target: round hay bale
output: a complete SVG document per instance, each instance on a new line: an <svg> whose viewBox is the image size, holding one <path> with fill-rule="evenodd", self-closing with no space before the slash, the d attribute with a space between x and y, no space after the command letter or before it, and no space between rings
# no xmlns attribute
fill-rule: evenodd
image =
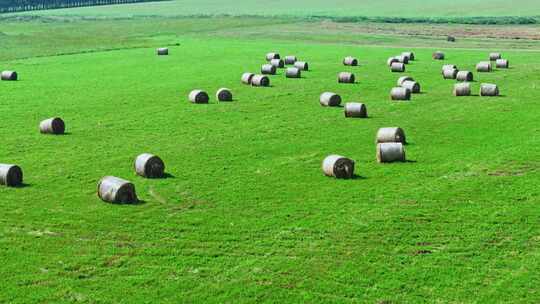
<svg viewBox="0 0 540 304"><path fill-rule="evenodd" d="M408 76L403 76L399 78L397 82L397 85L401 87L403 83L403 82L408 81L414 81L414 79L412 77Z"/></svg>
<svg viewBox="0 0 540 304"><path fill-rule="evenodd" d="M261 68L261 72L262 74L271 75L275 75L276 73L276 66L275 66L271 64L263 64Z"/></svg>
<svg viewBox="0 0 540 304"><path fill-rule="evenodd" d="M443 70L443 78L446 79L456 79L458 73L459 73L457 69L449 69L451 68Z"/></svg>
<svg viewBox="0 0 540 304"><path fill-rule="evenodd" d="M161 56L162 55L168 55L169 53L169 49L167 48L158 48L157 51L157 55Z"/></svg>
<svg viewBox="0 0 540 304"><path fill-rule="evenodd" d="M445 55L442 51L438 51L433 53L432 58L435 60L443 60L445 59Z"/></svg>
<svg viewBox="0 0 540 304"><path fill-rule="evenodd" d="M401 87L404 88L408 89L412 92L411 93L417 94L415 93L420 93L421 89L421 87L419 83L415 81L404 81Z"/></svg>
<svg viewBox="0 0 540 304"><path fill-rule="evenodd" d="M405 56L407 56L408 57L410 61L414 61L415 60L415 56L414 53L409 51L410 52L404 52L400 55Z"/></svg>
<svg viewBox="0 0 540 304"><path fill-rule="evenodd" d="M244 84L251 85L252 77L256 75L252 73L244 73L241 78L241 82Z"/></svg>
<svg viewBox="0 0 540 304"><path fill-rule="evenodd" d="M297 57L295 56L289 55L284 58L284 63L287 65L292 65L297 61Z"/></svg>
<svg viewBox="0 0 540 304"><path fill-rule="evenodd" d="M492 71L492 67L491 62L487 61L485 61L477 64L476 67L477 72L490 72Z"/></svg>
<svg viewBox="0 0 540 304"><path fill-rule="evenodd" d="M280 53L272 52L271 53L267 53L266 56L266 61L270 61L274 59L279 59L281 58L279 54Z"/></svg>
<svg viewBox="0 0 540 304"><path fill-rule="evenodd" d="M405 150L403 144L398 142L391 143L378 143L377 146L376 153L377 161L380 163L403 162L406 160L405 155Z"/></svg>
<svg viewBox="0 0 540 304"><path fill-rule="evenodd" d="M366 105L362 103L351 102L345 104L344 111L345 117L356 118L367 118L367 110Z"/></svg>
<svg viewBox="0 0 540 304"><path fill-rule="evenodd" d="M355 82L355 76L353 73L347 72L342 72L338 74L338 83L351 83L351 84Z"/></svg>
<svg viewBox="0 0 540 304"><path fill-rule="evenodd" d="M411 90L407 88L401 87L396 87L391 89L391 100L397 101L400 100L406 101L410 100L411 96Z"/></svg>
<svg viewBox="0 0 540 304"><path fill-rule="evenodd" d="M325 92L321 94L320 99L320 104L323 106L330 106L330 107L334 106L338 106L340 105L342 100L340 96L338 94L330 92Z"/></svg>
<svg viewBox="0 0 540 304"><path fill-rule="evenodd" d="M409 62L409 58L405 56L399 55L401 56L397 56L395 57L398 61L399 62L404 64L408 64Z"/></svg>
<svg viewBox="0 0 540 304"><path fill-rule="evenodd" d="M456 38L452 36L447 36L447 41L450 42L455 42L456 40Z"/></svg>
<svg viewBox="0 0 540 304"><path fill-rule="evenodd" d="M391 71L394 72L405 72L405 64L403 63L397 62L393 62L391 66Z"/></svg>
<svg viewBox="0 0 540 304"><path fill-rule="evenodd" d="M233 96L231 90L227 88L220 88L216 93L216 99L221 102L231 101L233 100Z"/></svg>
<svg viewBox="0 0 540 304"><path fill-rule="evenodd" d="M163 178L165 170L165 165L161 158L155 155L146 153L140 155L135 159L134 166L135 170L137 174L143 177L150 178Z"/></svg>
<svg viewBox="0 0 540 304"><path fill-rule="evenodd" d="M474 75L473 77L473 73L469 71L461 71L457 73L456 78L457 81L465 82L469 82L473 81Z"/></svg>
<svg viewBox="0 0 540 304"><path fill-rule="evenodd" d="M330 177L334 177L340 179L351 179L354 175L355 162L352 160L342 156L338 155L331 155L326 157L323 161L322 165L322 169L325 175Z"/></svg>
<svg viewBox="0 0 540 304"><path fill-rule="evenodd" d="M294 67L295 67L303 71L307 71L309 70L309 66L307 62L302 61L298 61L294 63Z"/></svg>
<svg viewBox="0 0 540 304"><path fill-rule="evenodd" d="M126 180L116 177L111 176L107 176L98 181L98 197L105 202L123 204L137 203L138 199L135 190L135 186L130 182Z"/></svg>
<svg viewBox="0 0 540 304"><path fill-rule="evenodd" d="M390 67L391 67L393 63L399 63L399 60L394 57L390 57L387 61L387 65Z"/></svg>
<svg viewBox="0 0 540 304"><path fill-rule="evenodd" d="M270 64L277 68L284 68L285 64L283 60L281 59L272 59L270 62Z"/></svg>
<svg viewBox="0 0 540 304"><path fill-rule="evenodd" d="M40 132L43 134L54 134L56 135L65 133L65 124L63 120L60 118L56 117L54 118L50 118L42 121L39 126Z"/></svg>
<svg viewBox="0 0 540 304"><path fill-rule="evenodd" d="M358 66L358 60L355 58L351 56L349 56L344 58L343 63L346 66Z"/></svg>
<svg viewBox="0 0 540 304"><path fill-rule="evenodd" d="M488 97L495 96L499 96L499 90L497 85L493 84L489 84L483 83L485 84L481 84L480 92L480 96L490 96Z"/></svg>
<svg viewBox="0 0 540 304"><path fill-rule="evenodd" d="M491 61L495 61L502 58L502 57L501 53L499 53L493 52L495 53L490 53L489 56L489 60Z"/></svg>
<svg viewBox="0 0 540 304"><path fill-rule="evenodd" d="M458 83L454 85L453 94L455 96L470 96L471 94L471 84L466 82L462 83Z"/></svg>
<svg viewBox="0 0 540 304"><path fill-rule="evenodd" d="M286 69L286 78L301 78L301 70L295 67L290 67Z"/></svg>
<svg viewBox="0 0 540 304"><path fill-rule="evenodd" d="M262 75L254 75L252 79L252 86L259 87L266 87L270 86L270 80L268 76Z"/></svg>
<svg viewBox="0 0 540 304"><path fill-rule="evenodd" d="M385 127L379 129L376 136L376 143L380 143L397 142L404 144L406 143L406 139L404 130L402 128L398 127Z"/></svg>
<svg viewBox="0 0 540 304"><path fill-rule="evenodd" d="M17 72L13 71L3 71L0 76L1 80L8 81L15 81L18 79L18 75Z"/></svg>
<svg viewBox="0 0 540 304"><path fill-rule="evenodd" d="M458 67L456 65L450 64L446 64L448 65L443 65L441 72L444 73L445 70L450 69L454 69L458 70Z"/></svg>
<svg viewBox="0 0 540 304"><path fill-rule="evenodd" d="M0 164L0 185L4 185L10 187L14 187L21 186L23 181L23 174L22 170L19 166L10 164Z"/></svg>
<svg viewBox="0 0 540 304"><path fill-rule="evenodd" d="M498 68L502 68L504 69L509 68L509 61L506 59L497 59L496 62L496 67Z"/></svg>
<svg viewBox="0 0 540 304"><path fill-rule="evenodd" d="M188 97L189 99L192 103L201 104L205 104L209 102L209 96L205 91L201 90L194 90L192 91L191 91Z"/></svg>

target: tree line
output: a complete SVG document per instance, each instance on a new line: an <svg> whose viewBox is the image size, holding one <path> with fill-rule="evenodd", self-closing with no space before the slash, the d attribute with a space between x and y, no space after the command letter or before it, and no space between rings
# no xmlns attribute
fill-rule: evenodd
<svg viewBox="0 0 540 304"><path fill-rule="evenodd" d="M0 13L27 11L50 9L67 8L87 6L109 5L116 4L121 4L156 1L164 1L162 0L0 0Z"/></svg>

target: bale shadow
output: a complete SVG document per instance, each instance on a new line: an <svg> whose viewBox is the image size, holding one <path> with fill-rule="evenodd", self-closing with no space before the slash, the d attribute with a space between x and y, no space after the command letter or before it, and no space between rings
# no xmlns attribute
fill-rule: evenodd
<svg viewBox="0 0 540 304"><path fill-rule="evenodd" d="M160 179L173 179L177 177L169 173L164 173L163 177Z"/></svg>
<svg viewBox="0 0 540 304"><path fill-rule="evenodd" d="M19 189L32 187L32 184L26 183L21 183L21 184L14 186L10 187L12 188Z"/></svg>
<svg viewBox="0 0 540 304"><path fill-rule="evenodd" d="M417 163L417 161L415 160L410 160L408 159L403 162L408 163Z"/></svg>

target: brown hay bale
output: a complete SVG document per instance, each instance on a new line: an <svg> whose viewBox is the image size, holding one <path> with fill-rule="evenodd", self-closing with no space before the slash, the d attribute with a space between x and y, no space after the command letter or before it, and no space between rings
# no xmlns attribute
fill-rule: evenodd
<svg viewBox="0 0 540 304"><path fill-rule="evenodd" d="M362 103L350 102L345 104L344 111L345 117L356 118L366 118L367 116L367 110L366 105Z"/></svg>
<svg viewBox="0 0 540 304"><path fill-rule="evenodd" d="M44 120L40 123L39 129L42 134L53 134L57 135L60 134L64 134L65 130L65 124L63 120L61 118L55 117L56 118L51 118Z"/></svg>
<svg viewBox="0 0 540 304"><path fill-rule="evenodd" d="M391 66L391 71L394 72L405 72L405 64L397 62L393 62Z"/></svg>
<svg viewBox="0 0 540 304"><path fill-rule="evenodd" d="M342 72L338 74L338 83L351 83L351 84L355 82L355 76L353 73L347 72Z"/></svg>
<svg viewBox="0 0 540 304"><path fill-rule="evenodd" d="M394 57L398 60L398 62L405 64L408 64L409 62L409 58L405 56L400 56L402 55Z"/></svg>
<svg viewBox="0 0 540 304"><path fill-rule="evenodd" d="M401 143L405 144L406 140L405 133L403 129L399 127L385 127L379 129L376 136L376 143L398 142Z"/></svg>
<svg viewBox="0 0 540 304"><path fill-rule="evenodd" d="M256 75L254 76L253 76L251 84L256 87L268 87L270 84L270 78L264 75Z"/></svg>
<svg viewBox="0 0 540 304"><path fill-rule="evenodd" d="M391 100L398 101L406 101L410 100L411 96L411 90L407 88L400 87L396 87L391 89Z"/></svg>
<svg viewBox="0 0 540 304"><path fill-rule="evenodd" d="M403 144L398 142L388 143L378 143L377 146L376 153L377 161L380 163L403 162L406 160L405 155L405 150Z"/></svg>
<svg viewBox="0 0 540 304"><path fill-rule="evenodd" d="M495 61L502 58L502 57L501 53L497 53L493 52L495 53L490 53L489 56L489 60L491 61Z"/></svg>
<svg viewBox="0 0 540 304"><path fill-rule="evenodd" d="M421 89L421 87L419 83L415 81L410 81L408 80L403 82L401 87L404 88L408 89L412 92L411 93L417 94L415 93L420 93Z"/></svg>
<svg viewBox="0 0 540 304"><path fill-rule="evenodd" d="M134 166L135 170L137 174L143 177L150 178L160 178L164 176L165 169L165 165L161 158L155 155L146 153L140 155L135 159Z"/></svg>
<svg viewBox="0 0 540 304"><path fill-rule="evenodd" d="M337 94L330 92L325 92L321 94L320 99L320 104L323 106L331 106L329 107L335 106L339 106L342 100L340 96Z"/></svg>
<svg viewBox="0 0 540 304"><path fill-rule="evenodd" d="M410 52L402 52L402 54L400 55L408 57L410 61L414 61L415 60L415 56L414 53L409 51Z"/></svg>
<svg viewBox="0 0 540 304"><path fill-rule="evenodd" d="M17 72L13 71L3 71L0 76L1 80L6 81L14 81L18 80L18 76Z"/></svg>
<svg viewBox="0 0 540 304"><path fill-rule="evenodd" d="M461 96L470 96L471 94L471 84L466 82L462 83L458 83L454 85L453 94L453 95L458 97Z"/></svg>
<svg viewBox="0 0 540 304"><path fill-rule="evenodd" d="M445 69L447 70L443 70L443 78L446 79L456 79L458 73L459 73L457 69Z"/></svg>
<svg viewBox="0 0 540 304"><path fill-rule="evenodd" d="M295 56L289 55L284 58L284 63L287 65L292 65L297 61L297 57Z"/></svg>
<svg viewBox="0 0 540 304"><path fill-rule="evenodd" d="M169 53L169 52L168 48L158 48L156 51L158 56L164 55L168 55Z"/></svg>
<svg viewBox="0 0 540 304"><path fill-rule="evenodd" d="M266 56L266 61L270 61L274 59L279 59L281 58L279 54L280 53L272 52L271 53L267 53Z"/></svg>
<svg viewBox="0 0 540 304"><path fill-rule="evenodd" d="M221 102L230 101L234 100L233 99L233 95L230 89L226 88L220 88L216 93L216 99Z"/></svg>
<svg viewBox="0 0 540 304"><path fill-rule="evenodd" d="M448 69L454 69L458 70L458 67L456 65L450 64L446 64L448 65L443 65L441 72L444 74L444 71Z"/></svg>
<svg viewBox="0 0 540 304"><path fill-rule="evenodd" d="M509 68L509 61L506 59L497 59L496 62L496 67L498 68L502 68L504 69Z"/></svg>
<svg viewBox="0 0 540 304"><path fill-rule="evenodd" d="M270 64L277 68L284 68L285 64L283 60L281 59L272 59L270 62Z"/></svg>
<svg viewBox="0 0 540 304"><path fill-rule="evenodd" d="M123 204L137 203L138 201L136 193L134 184L126 180L119 178L111 176L107 176L98 181L98 197L105 202Z"/></svg>
<svg viewBox="0 0 540 304"><path fill-rule="evenodd" d="M307 71L309 70L309 66L307 62L302 61L298 61L294 63L294 67L295 67L303 71Z"/></svg>
<svg viewBox="0 0 540 304"><path fill-rule="evenodd" d="M387 61L387 65L390 67L391 67L393 63L399 63L399 60L394 57L390 57Z"/></svg>
<svg viewBox="0 0 540 304"><path fill-rule="evenodd" d="M355 58L351 56L349 56L344 58L343 63L346 66L358 66L358 60Z"/></svg>
<svg viewBox="0 0 540 304"><path fill-rule="evenodd" d="M291 67L286 69L286 78L301 78L301 70L295 67Z"/></svg>
<svg viewBox="0 0 540 304"><path fill-rule="evenodd" d="M499 96L499 90L497 85L493 84L490 84L485 83L481 84L480 92L480 96L486 96L490 97L495 96Z"/></svg>
<svg viewBox="0 0 540 304"><path fill-rule="evenodd" d="M355 162L352 160L342 156L338 155L331 155L326 157L323 161L322 165L322 169L325 175L330 177L334 177L340 179L351 179L354 175Z"/></svg>
<svg viewBox="0 0 540 304"><path fill-rule="evenodd" d="M477 72L490 72L492 71L492 67L491 62L487 61L485 61L477 64L476 67Z"/></svg>
<svg viewBox="0 0 540 304"><path fill-rule="evenodd" d="M10 187L14 187L21 186L23 181L23 174L22 169L18 166L10 164L0 164L0 185L4 185Z"/></svg>
<svg viewBox="0 0 540 304"><path fill-rule="evenodd" d="M188 97L189 99L192 103L201 104L205 104L209 102L209 96L205 91L201 90L194 90L192 91L191 91Z"/></svg>
<svg viewBox="0 0 540 304"><path fill-rule="evenodd" d="M251 85L252 79L255 74L251 73L244 73L243 75L242 73L241 82L244 84Z"/></svg>
<svg viewBox="0 0 540 304"><path fill-rule="evenodd" d="M261 68L261 74L271 75L275 75L276 73L276 66L275 66L271 64L263 64Z"/></svg>
<svg viewBox="0 0 540 304"><path fill-rule="evenodd" d="M445 54L441 51L437 51L433 53L432 58L435 60L444 60L445 58Z"/></svg>
<svg viewBox="0 0 540 304"><path fill-rule="evenodd" d="M397 82L397 84L400 88L402 86L403 82L408 81L414 81L414 79L412 77L408 76L403 76L399 78Z"/></svg>
<svg viewBox="0 0 540 304"><path fill-rule="evenodd" d="M473 81L474 75L473 77L473 73L469 71L461 71L457 73L456 78L457 81L465 82L469 82Z"/></svg>

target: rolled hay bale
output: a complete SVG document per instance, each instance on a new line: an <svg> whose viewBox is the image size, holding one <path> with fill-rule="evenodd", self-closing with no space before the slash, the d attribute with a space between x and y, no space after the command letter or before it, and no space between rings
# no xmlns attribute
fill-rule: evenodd
<svg viewBox="0 0 540 304"><path fill-rule="evenodd" d="M403 162L406 160L405 154L405 150L403 144L398 142L391 143L377 143L376 153L377 161L380 163Z"/></svg>
<svg viewBox="0 0 540 304"><path fill-rule="evenodd" d="M391 100L398 101L406 101L410 100L411 96L411 90L407 88L401 87L396 87L391 89Z"/></svg>
<svg viewBox="0 0 540 304"><path fill-rule="evenodd" d="M230 101L234 100L233 99L233 95L230 89L226 88L220 88L216 93L216 99L221 102Z"/></svg>
<svg viewBox="0 0 540 304"><path fill-rule="evenodd" d="M458 67L456 65L450 64L446 64L448 65L443 65L441 72L444 73L445 70L450 69L454 69L458 70Z"/></svg>
<svg viewBox="0 0 540 304"><path fill-rule="evenodd" d="M295 67L290 67L286 69L286 78L301 78L301 70Z"/></svg>
<svg viewBox="0 0 540 304"><path fill-rule="evenodd" d="M338 74L338 83L351 83L351 84L355 82L355 76L353 73L347 72L342 72Z"/></svg>
<svg viewBox="0 0 540 304"><path fill-rule="evenodd" d="M402 128L398 127L385 127L379 129L376 136L376 143L383 143L396 142L404 144L406 143L406 139L404 130Z"/></svg>
<svg viewBox="0 0 540 304"><path fill-rule="evenodd" d="M459 81L464 82L468 82L473 81L473 79L474 77L472 72L468 71L459 71L456 76L456 80Z"/></svg>
<svg viewBox="0 0 540 304"><path fill-rule="evenodd" d="M262 75L254 75L251 82L252 86L259 87L268 87L270 84L270 80L268 76Z"/></svg>
<svg viewBox="0 0 540 304"><path fill-rule="evenodd" d="M209 96L205 91L201 90L192 90L189 95L189 99L192 103L201 104L205 104L209 102Z"/></svg>
<svg viewBox="0 0 540 304"><path fill-rule="evenodd" d="M164 176L165 169L165 165L161 158L155 155L147 153L143 153L135 158L134 166L136 173L140 176L148 178L160 178Z"/></svg>
<svg viewBox="0 0 540 304"><path fill-rule="evenodd" d="M410 52L402 52L401 56L402 54L402 56L406 56L408 57L410 61L414 61L415 60L415 56L414 53L409 51Z"/></svg>
<svg viewBox="0 0 540 304"><path fill-rule="evenodd" d="M456 38L452 36L447 36L447 41L450 42L455 42L456 40Z"/></svg>
<svg viewBox="0 0 540 304"><path fill-rule="evenodd" d="M271 64L263 64L261 68L261 74L271 75L275 75L277 70L276 66L275 66Z"/></svg>
<svg viewBox="0 0 540 304"><path fill-rule="evenodd" d="M272 59L270 62L270 64L277 68L284 68L285 64L283 60L281 59Z"/></svg>
<svg viewBox="0 0 540 304"><path fill-rule="evenodd" d="M458 83L454 85L453 94L455 96L470 96L471 94L471 84L466 82L462 83Z"/></svg>
<svg viewBox="0 0 540 304"><path fill-rule="evenodd" d="M401 56L397 56L395 57L398 61L399 62L404 64L408 64L409 62L409 58L405 56L399 55Z"/></svg>
<svg viewBox="0 0 540 304"><path fill-rule="evenodd" d="M345 117L356 118L367 118L367 110L366 105L362 103L351 102L345 104L344 111Z"/></svg>
<svg viewBox="0 0 540 304"><path fill-rule="evenodd" d="M437 51L432 54L432 58L435 60L444 60L445 58L445 54L441 51Z"/></svg>
<svg viewBox="0 0 540 304"><path fill-rule="evenodd" d="M168 55L169 53L169 49L167 48L158 48L157 51L157 55Z"/></svg>
<svg viewBox="0 0 540 304"><path fill-rule="evenodd" d="M391 71L394 72L405 72L405 64L403 63L397 62L393 62L391 66Z"/></svg>
<svg viewBox="0 0 540 304"><path fill-rule="evenodd" d="M407 81L403 82L401 87L404 88L408 89L412 92L411 93L417 94L415 93L420 93L421 89L421 87L419 83L415 81Z"/></svg>
<svg viewBox="0 0 540 304"><path fill-rule="evenodd" d="M244 73L243 75L242 73L241 82L244 84L251 85L252 79L255 74L251 73Z"/></svg>
<svg viewBox="0 0 540 304"><path fill-rule="evenodd" d="M297 61L297 57L296 56L288 55L290 56L285 56L284 61L285 64L288 65L292 65Z"/></svg>
<svg viewBox="0 0 540 304"><path fill-rule="evenodd" d="M13 71L3 71L0 76L1 80L8 81L15 81L18 79L18 75L17 72Z"/></svg>
<svg viewBox="0 0 540 304"><path fill-rule="evenodd" d="M23 174L22 170L19 166L10 164L0 164L0 185L2 185L10 187L16 187L22 185L23 179Z"/></svg>
<svg viewBox="0 0 540 304"><path fill-rule="evenodd" d="M358 66L358 60L355 58L351 56L349 56L344 58L343 63L346 66Z"/></svg>
<svg viewBox="0 0 540 304"><path fill-rule="evenodd" d="M274 59L279 59L281 58L279 54L280 53L272 52L271 52L266 54L266 61L270 61Z"/></svg>
<svg viewBox="0 0 540 304"><path fill-rule="evenodd" d="M326 157L323 161L322 165L322 169L325 175L330 177L334 177L340 179L351 179L354 175L355 162L352 160L342 156L338 155L331 155Z"/></svg>
<svg viewBox="0 0 540 304"><path fill-rule="evenodd" d="M40 132L43 134L53 134L57 135L66 133L65 132L65 124L64 122L61 118L57 117L53 117L55 118L50 118L42 121L39 126Z"/></svg>
<svg viewBox="0 0 540 304"><path fill-rule="evenodd" d="M342 100L340 96L338 94L330 92L325 92L321 94L320 99L320 104L323 106L329 106L331 107L340 105Z"/></svg>
<svg viewBox="0 0 540 304"><path fill-rule="evenodd" d="M446 79L456 79L458 73L459 73L457 69L449 69L451 68L443 70L443 78Z"/></svg>
<svg viewBox="0 0 540 304"><path fill-rule="evenodd" d="M408 76L403 76L399 78L397 82L397 85L401 87L403 83L403 82L408 81L414 81L414 79L412 77Z"/></svg>
<svg viewBox="0 0 540 304"><path fill-rule="evenodd" d="M294 67L295 67L303 71L307 71L309 70L309 66L307 62L302 61L298 61L294 63Z"/></svg>
<svg viewBox="0 0 540 304"><path fill-rule="evenodd" d="M400 61L394 57L391 57L387 60L387 64L390 68L391 67L393 63L397 63Z"/></svg>
<svg viewBox="0 0 540 304"><path fill-rule="evenodd" d="M105 202L123 204L137 203L138 199L135 190L135 186L130 182L126 180L116 177L111 176L107 176L98 181L98 197Z"/></svg>
<svg viewBox="0 0 540 304"><path fill-rule="evenodd" d="M495 61L502 58L502 57L501 53L494 52L489 54L489 60L491 61Z"/></svg>
<svg viewBox="0 0 540 304"><path fill-rule="evenodd" d="M497 59L496 62L496 67L498 68L502 68L504 69L509 68L509 61L506 59Z"/></svg>
<svg viewBox="0 0 540 304"><path fill-rule="evenodd" d="M476 67L477 72L490 72L492 71L492 67L491 62L487 61L485 61L477 64Z"/></svg>
<svg viewBox="0 0 540 304"><path fill-rule="evenodd" d="M485 84L481 84L480 92L480 96L486 96L490 97L495 96L499 96L499 91L498 86L494 84L490 84L484 83Z"/></svg>

